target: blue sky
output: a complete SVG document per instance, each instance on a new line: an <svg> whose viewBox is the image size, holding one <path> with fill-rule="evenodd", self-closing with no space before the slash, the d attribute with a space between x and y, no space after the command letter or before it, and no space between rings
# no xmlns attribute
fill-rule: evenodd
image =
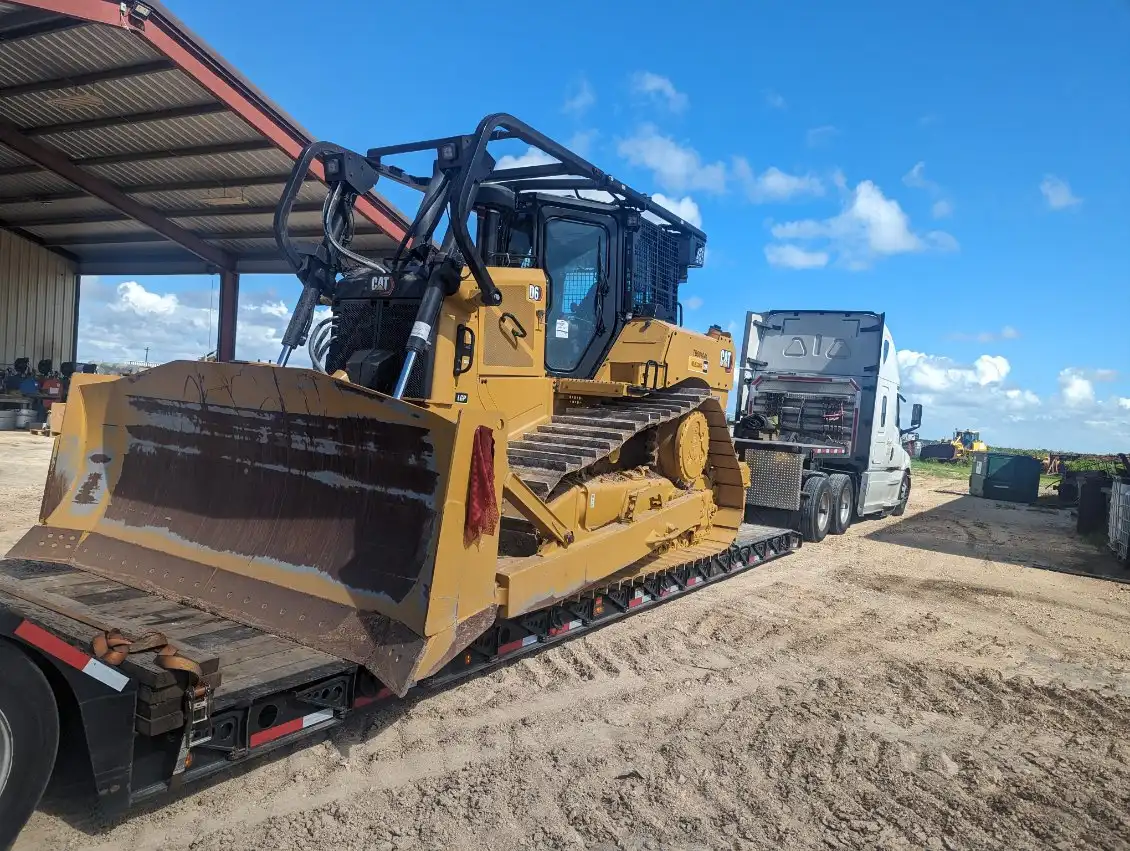
<svg viewBox="0 0 1130 851"><path fill-rule="evenodd" d="M410 3L168 0L171 10L315 135L364 150L367 146L471 130L488 111L508 110L555 137L582 146L595 164L699 217L709 238L709 260L681 292L689 326L740 326L745 309L850 308L885 311L902 354L904 385L928 407L924 435L978 426L990 444L1050 446L1112 451L1130 444L1130 7L1122 0L917 4L869 2L575 3L507 8L467 3ZM286 278L244 277L247 336L241 336L241 356L265 356L280 301L291 305L297 284ZM173 318L182 307L203 311L211 282L198 279L142 279L139 297ZM109 301L123 279L104 279L93 285Z"/></svg>

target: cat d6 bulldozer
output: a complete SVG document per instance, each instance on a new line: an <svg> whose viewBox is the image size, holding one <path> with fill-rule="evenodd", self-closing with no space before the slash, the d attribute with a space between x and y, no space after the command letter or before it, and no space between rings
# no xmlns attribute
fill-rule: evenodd
<svg viewBox="0 0 1130 851"><path fill-rule="evenodd" d="M749 472L736 457L724 412L734 375L734 343L724 330L695 333L680 326L679 285L704 260L705 236L699 229L510 115L487 116L472 134L356 152L328 143L312 143L296 163L275 216L275 236L303 286L276 364L177 360L128 377L76 376L43 499L41 523L11 555L60 560L354 661L400 695L421 679L471 658L490 630L572 600L598 613L604 591L729 550L739 530ZM383 178L423 193L416 215L394 256L375 258L352 250L354 202ZM320 244L298 244L289 235L287 219L313 161L320 160L328 189ZM533 147L547 164L499 168L493 150L504 144ZM422 152L435 162L420 176L390 161ZM292 353L305 344L313 367L287 366Z"/></svg>

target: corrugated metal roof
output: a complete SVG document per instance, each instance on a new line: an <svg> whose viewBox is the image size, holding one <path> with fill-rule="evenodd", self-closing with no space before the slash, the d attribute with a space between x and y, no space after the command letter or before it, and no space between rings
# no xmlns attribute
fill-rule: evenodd
<svg viewBox="0 0 1130 851"><path fill-rule="evenodd" d="M89 167L90 171L116 183L132 185L162 181L183 182L212 178L229 182L236 186L241 178L277 174L288 174L293 164L285 154L276 150L177 158L165 160L115 164Z"/></svg>
<svg viewBox="0 0 1130 851"><path fill-rule="evenodd" d="M125 66L158 58L159 54L143 40L123 30L111 27L92 25L43 34L0 45L0 79L4 87L49 79L54 79Z"/></svg>
<svg viewBox="0 0 1130 851"><path fill-rule="evenodd" d="M189 56L204 57L203 79L213 72L261 109L262 133L183 69L195 66L171 48L155 49L144 30L73 20L35 10L35 0L0 3L0 118L42 150L59 152L83 172L100 178L149 208L145 222L162 212L169 221L241 259L250 255L257 270L284 269L271 235L272 212L294 160L278 146L303 137L304 131L211 52L156 3L148 27L161 26L179 44L191 44ZM0 145L0 223L66 252L82 267L86 263L136 274L163 271L162 262L183 272L213 265L158 234L155 230L120 213L110 195L103 201L88 193L100 190L75 176L86 190L39 166L35 160ZM324 186L309 178L300 193L292 227L306 233L319 227L320 213L309 209L324 200ZM385 234L359 235L355 244L361 250L389 251L396 242ZM101 0L77 0L86 4L92 18L109 8L114 21L118 4ZM374 229L369 220L358 217L363 229ZM393 209L374 196L377 209ZM236 208L224 204L230 198L239 199Z"/></svg>
<svg viewBox="0 0 1130 851"><path fill-rule="evenodd" d="M107 80L45 91L37 91L0 98L0 115L21 127L35 127L145 112L152 109L154 103L160 103L161 109L216 102L202 87L177 69L119 79Z"/></svg>

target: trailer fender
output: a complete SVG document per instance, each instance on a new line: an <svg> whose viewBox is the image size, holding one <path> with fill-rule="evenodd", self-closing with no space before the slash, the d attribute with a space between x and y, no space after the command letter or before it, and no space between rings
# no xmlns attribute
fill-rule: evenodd
<svg viewBox="0 0 1130 851"><path fill-rule="evenodd" d="M130 801L137 688L136 682L59 638L48 630L29 620L16 617L12 626L10 613L0 610L0 634L11 637L43 672L52 688L60 716L60 758L66 755L74 766L90 770L98 800L108 816L126 810ZM85 754L86 760L75 754Z"/></svg>

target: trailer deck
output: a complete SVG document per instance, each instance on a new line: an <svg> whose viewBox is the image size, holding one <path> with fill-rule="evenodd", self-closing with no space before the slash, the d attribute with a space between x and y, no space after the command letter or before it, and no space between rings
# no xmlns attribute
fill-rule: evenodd
<svg viewBox="0 0 1130 851"><path fill-rule="evenodd" d="M373 677L354 663L144 590L60 562L0 558L0 636L29 646L51 672L59 706L74 704L76 724L63 740L68 753L86 753L103 810L110 815L174 788L222 772L234 763L325 732L356 710L394 696ZM731 549L650 574L612 582L535 613L496 622L482 637L419 686L424 689L438 688L653 607L789 553L802 545L796 531L744 523ZM160 665L157 651L141 649L119 660L94 658L92 639L112 629L135 641L156 631L183 657L199 666L200 683Z"/></svg>
<svg viewBox="0 0 1130 851"><path fill-rule="evenodd" d="M186 657L199 664L213 697L213 710L217 712L252 700L289 682L299 684L356 667L344 660L285 639L65 564L19 559L0 559L0 601L35 621L46 621L63 640L77 647L89 647L96 633L115 628L132 637L159 631ZM152 736L184 725L181 701L184 690L173 673L156 665L155 650L129 654L120 666L121 672L138 681L139 732Z"/></svg>

